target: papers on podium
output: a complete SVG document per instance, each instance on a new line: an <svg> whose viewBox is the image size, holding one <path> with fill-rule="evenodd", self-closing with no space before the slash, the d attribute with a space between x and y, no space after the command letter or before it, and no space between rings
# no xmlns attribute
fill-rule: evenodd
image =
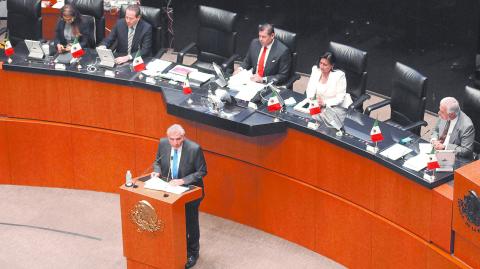
<svg viewBox="0 0 480 269"><path fill-rule="evenodd" d="M173 186L157 177L154 177L145 182L144 187L144 188L149 189L155 190L159 190L175 194L180 194L188 190L189 188L181 186Z"/></svg>
<svg viewBox="0 0 480 269"><path fill-rule="evenodd" d="M425 154L421 153L411 158L404 162L403 167L413 170L417 172L418 172L427 166L428 159L429 159L427 154Z"/></svg>

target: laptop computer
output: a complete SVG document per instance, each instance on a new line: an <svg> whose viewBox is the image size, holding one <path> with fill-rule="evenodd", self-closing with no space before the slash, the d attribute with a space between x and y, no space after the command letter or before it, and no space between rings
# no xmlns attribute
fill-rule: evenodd
<svg viewBox="0 0 480 269"><path fill-rule="evenodd" d="M108 68L112 68L115 67L115 58L113 53L112 50L105 48L97 47L96 50L100 60L99 66Z"/></svg>
<svg viewBox="0 0 480 269"><path fill-rule="evenodd" d="M45 54L44 53L41 46L41 42L40 41L32 40L27 40L26 38L25 43L27 48L29 52L28 57L30 59L41 60L43 59Z"/></svg>
<svg viewBox="0 0 480 269"><path fill-rule="evenodd" d="M454 150L437 150L436 153L437 162L439 163L440 168L435 169L438 172L452 172L455 162L455 154L456 154Z"/></svg>

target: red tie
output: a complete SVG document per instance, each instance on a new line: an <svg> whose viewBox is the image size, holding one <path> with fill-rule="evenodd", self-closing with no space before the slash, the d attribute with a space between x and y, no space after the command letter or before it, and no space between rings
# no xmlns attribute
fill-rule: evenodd
<svg viewBox="0 0 480 269"><path fill-rule="evenodd" d="M258 64L258 68L257 72L260 77L263 77L264 75L264 67L265 57L267 49L267 47L263 47L263 51L260 57Z"/></svg>

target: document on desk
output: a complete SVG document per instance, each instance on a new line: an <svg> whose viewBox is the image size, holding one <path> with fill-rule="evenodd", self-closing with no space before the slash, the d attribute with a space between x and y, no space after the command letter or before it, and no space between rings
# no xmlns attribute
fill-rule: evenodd
<svg viewBox="0 0 480 269"><path fill-rule="evenodd" d="M199 82L203 83L209 80L215 76L211 74L198 71L194 71L194 72L189 73L189 78L193 80L199 81Z"/></svg>
<svg viewBox="0 0 480 269"><path fill-rule="evenodd" d="M413 170L417 172L421 170L427 166L427 163L429 159L427 154L419 154L411 158L404 162L403 167Z"/></svg>
<svg viewBox="0 0 480 269"><path fill-rule="evenodd" d="M392 160L396 160L402 157L411 152L412 152L412 149L397 143L383 151L379 154L381 155L388 158Z"/></svg>
<svg viewBox="0 0 480 269"><path fill-rule="evenodd" d="M265 87L265 85L261 83L257 83L250 80L250 78L252 75L252 70L243 70L238 73L230 77L228 83L228 87L233 90L238 92L235 98L246 101L250 101L257 93Z"/></svg>
<svg viewBox="0 0 480 269"><path fill-rule="evenodd" d="M155 177L146 181L144 185L144 188L148 189L165 191L166 192L177 194L180 194L188 190L189 188L181 186L173 186L157 177Z"/></svg>
<svg viewBox="0 0 480 269"><path fill-rule="evenodd" d="M159 59L154 59L147 64L146 69L147 70L151 72L160 73L161 73L173 63L171 62Z"/></svg>

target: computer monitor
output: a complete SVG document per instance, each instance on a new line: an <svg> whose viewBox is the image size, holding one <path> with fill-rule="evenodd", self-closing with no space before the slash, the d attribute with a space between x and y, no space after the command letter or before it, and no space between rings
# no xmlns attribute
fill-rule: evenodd
<svg viewBox="0 0 480 269"><path fill-rule="evenodd" d="M113 68L115 65L115 58L113 53L112 50L106 48L98 47L97 46L96 50L100 60L99 66L110 68Z"/></svg>
<svg viewBox="0 0 480 269"><path fill-rule="evenodd" d="M43 59L45 54L44 53L41 46L41 42L40 41L32 40L27 40L26 38L25 43L27 48L29 52L28 58L39 60L41 60Z"/></svg>

